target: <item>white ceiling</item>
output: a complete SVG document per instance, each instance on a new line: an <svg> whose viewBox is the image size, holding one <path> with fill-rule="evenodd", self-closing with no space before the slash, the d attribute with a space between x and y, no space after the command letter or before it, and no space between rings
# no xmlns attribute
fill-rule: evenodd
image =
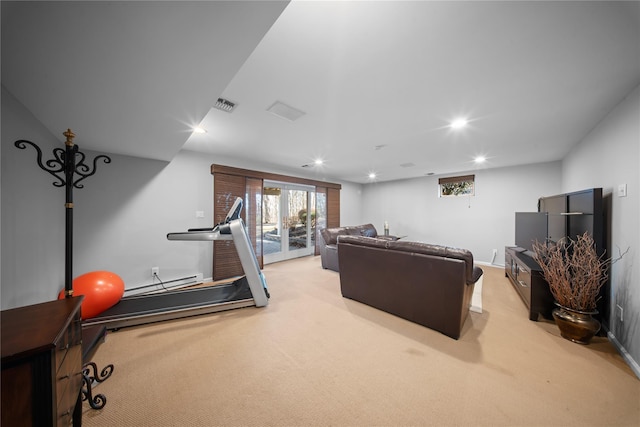
<svg viewBox="0 0 640 427"><path fill-rule="evenodd" d="M61 133L68 127L74 130L79 148L170 161L182 147L189 136L193 125L201 120L285 7L288 2L170 2L166 1L74 2L2 2L2 84L19 100L55 135L64 141Z"/></svg>
<svg viewBox="0 0 640 427"><path fill-rule="evenodd" d="M497 2L427 1L291 2L126 2L122 3L60 2L2 4L2 83L56 135L71 126L81 148L167 160L182 148L234 159L260 160L277 170L320 179L369 182L368 173L375 170L379 181L513 165L559 160L640 82L640 2ZM265 110L278 100L307 113L292 123ZM210 108L219 96L238 104L232 114ZM459 116L468 117L471 126L458 133L448 128L448 121ZM190 126L199 123L209 132L190 135ZM302 167L319 157L326 161L322 167ZM477 154L488 157L483 166L472 163Z"/></svg>

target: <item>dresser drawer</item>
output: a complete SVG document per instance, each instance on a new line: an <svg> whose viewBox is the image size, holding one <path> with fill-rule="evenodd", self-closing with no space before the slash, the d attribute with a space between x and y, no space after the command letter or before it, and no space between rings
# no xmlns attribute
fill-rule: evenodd
<svg viewBox="0 0 640 427"><path fill-rule="evenodd" d="M80 345L70 348L60 368L56 374L56 393L58 405L60 403L67 389L72 388L81 382L82 378L82 350Z"/></svg>
<svg viewBox="0 0 640 427"><path fill-rule="evenodd" d="M68 350L73 346L81 345L82 333L82 327L79 312L70 323L68 328L62 333L60 339L56 345L56 353L55 357L56 361L55 368L56 366L56 373L64 362Z"/></svg>
<svg viewBox="0 0 640 427"><path fill-rule="evenodd" d="M55 364L56 368L55 381L57 412L56 426L66 426L72 424L73 420L73 411L79 395L82 384L82 348L81 343L82 329L79 311L72 319L67 328L62 334L56 346Z"/></svg>
<svg viewBox="0 0 640 427"><path fill-rule="evenodd" d="M517 264L516 267L517 271L516 282L517 285L516 288L522 297L525 301L526 304L529 308L531 300L531 271L521 264Z"/></svg>
<svg viewBox="0 0 640 427"><path fill-rule="evenodd" d="M69 348L62 364L56 375L56 393L57 401L58 425L68 425L71 419L71 415L75 406L82 384L82 349L80 344Z"/></svg>

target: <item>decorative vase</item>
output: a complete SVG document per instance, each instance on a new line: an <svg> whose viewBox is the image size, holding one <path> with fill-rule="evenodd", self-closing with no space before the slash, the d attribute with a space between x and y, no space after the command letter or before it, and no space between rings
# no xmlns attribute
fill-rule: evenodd
<svg viewBox="0 0 640 427"><path fill-rule="evenodd" d="M556 323L559 328L562 337L571 341L584 345L588 344L593 336L599 331L601 326L599 321L591 316L599 312L596 310L587 312L571 309L560 305L556 303L559 307L554 309L552 313Z"/></svg>

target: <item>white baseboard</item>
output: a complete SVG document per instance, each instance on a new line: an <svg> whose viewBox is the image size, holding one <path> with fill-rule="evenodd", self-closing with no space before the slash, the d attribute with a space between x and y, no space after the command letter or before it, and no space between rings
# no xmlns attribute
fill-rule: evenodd
<svg viewBox="0 0 640 427"><path fill-rule="evenodd" d="M125 289L123 297L126 297L144 294L163 292L169 290L174 290L193 285L203 283L203 273L195 273L195 274L188 276L165 281L163 282L156 282L149 284L139 286L135 288Z"/></svg>
<svg viewBox="0 0 640 427"><path fill-rule="evenodd" d="M612 332L607 330L607 334L609 339L617 349L620 353L625 361L629 366L638 378L640 379L640 366L626 350L618 340Z"/></svg>
<svg viewBox="0 0 640 427"><path fill-rule="evenodd" d="M481 261L475 261L474 259L474 264L480 265L483 266L487 266L499 268L503 268L505 267L504 264L493 263Z"/></svg>

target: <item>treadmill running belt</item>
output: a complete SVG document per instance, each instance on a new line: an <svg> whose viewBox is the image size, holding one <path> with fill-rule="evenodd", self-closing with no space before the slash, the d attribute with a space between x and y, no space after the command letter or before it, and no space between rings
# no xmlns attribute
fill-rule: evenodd
<svg viewBox="0 0 640 427"><path fill-rule="evenodd" d="M122 298L117 304L97 316L83 321L83 325L87 326L93 324L107 324L107 328L118 328L122 326L128 326L173 318L170 313L182 312L194 310L194 315L200 312L214 312L219 310L205 308L231 304L240 301L253 299L246 277L242 277L234 282L206 287L135 296Z"/></svg>

